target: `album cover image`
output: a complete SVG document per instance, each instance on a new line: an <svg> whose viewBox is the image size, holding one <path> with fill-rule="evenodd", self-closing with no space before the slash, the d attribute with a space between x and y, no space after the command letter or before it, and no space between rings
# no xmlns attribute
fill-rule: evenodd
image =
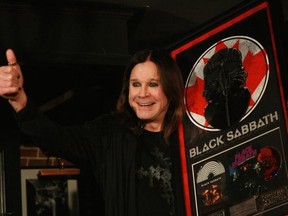
<svg viewBox="0 0 288 216"><path fill-rule="evenodd" d="M229 171L231 187L231 195L234 200L239 200L251 197L257 198L261 193L266 191L271 188L271 186L275 187L274 180L277 176L282 165L282 157L279 150L277 148L269 146L264 146L259 149L255 149L253 145L249 145L240 150L235 153L234 157L235 161L232 162L229 167ZM237 196L234 195L237 194Z"/></svg>
<svg viewBox="0 0 288 216"><path fill-rule="evenodd" d="M196 178L196 182L197 198L199 205L199 209L202 215L208 212L210 212L221 207L228 198L228 195L226 179L226 169L222 163L218 160L211 160L202 164L197 171Z"/></svg>
<svg viewBox="0 0 288 216"><path fill-rule="evenodd" d="M228 128L232 125L241 121L251 113L260 100L265 91L269 77L269 60L266 52L264 48L258 41L251 37L238 35L225 38L208 48L196 62L191 70L186 82L185 95L185 103L188 116L193 123L200 128L211 131Z"/></svg>

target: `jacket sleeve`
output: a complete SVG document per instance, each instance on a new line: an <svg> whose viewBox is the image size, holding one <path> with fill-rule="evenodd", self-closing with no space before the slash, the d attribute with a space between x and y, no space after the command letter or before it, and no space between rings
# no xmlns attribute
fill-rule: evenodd
<svg viewBox="0 0 288 216"><path fill-rule="evenodd" d="M36 145L40 147L42 151L49 155L63 158L77 165L82 166L91 165L97 167L101 167L105 153L109 147L109 145L113 131L110 126L115 125L104 117L91 121L81 125L74 125L67 127L61 126L52 121L39 111L36 107L29 103L25 108L16 114L16 118L18 122L20 130L25 134L29 136Z"/></svg>

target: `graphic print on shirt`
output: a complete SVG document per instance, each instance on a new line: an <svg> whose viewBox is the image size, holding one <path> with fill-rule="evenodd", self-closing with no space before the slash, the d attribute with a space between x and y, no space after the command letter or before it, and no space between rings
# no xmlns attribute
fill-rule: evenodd
<svg viewBox="0 0 288 216"><path fill-rule="evenodd" d="M148 179L149 181L149 187L156 187L157 183L160 187L162 192L161 196L166 200L170 207L170 215L174 215L175 210L174 205L174 198L172 186L172 176L171 171L172 165L170 157L166 156L165 155L158 147L154 147L151 151L150 153L154 160L158 162L158 165L150 165L149 167L145 167L145 168L142 166L137 169L136 172L138 179Z"/></svg>

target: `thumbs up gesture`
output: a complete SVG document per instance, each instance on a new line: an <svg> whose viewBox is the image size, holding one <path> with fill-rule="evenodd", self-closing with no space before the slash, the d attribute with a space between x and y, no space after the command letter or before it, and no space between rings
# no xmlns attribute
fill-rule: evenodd
<svg viewBox="0 0 288 216"><path fill-rule="evenodd" d="M27 97L25 92L23 88L23 85L24 81L20 66L18 65L16 57L13 51L14 50L8 49L6 52L6 57L8 64L7 66L1 66L0 69L0 94L3 98L7 99L14 109L17 112L24 108L26 106L27 102Z"/></svg>

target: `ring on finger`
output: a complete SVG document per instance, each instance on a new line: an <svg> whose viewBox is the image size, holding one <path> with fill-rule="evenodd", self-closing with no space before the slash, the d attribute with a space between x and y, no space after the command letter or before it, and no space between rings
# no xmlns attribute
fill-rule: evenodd
<svg viewBox="0 0 288 216"><path fill-rule="evenodd" d="M10 62L12 63L8 62L8 66L16 66L18 64L16 60L15 62Z"/></svg>

